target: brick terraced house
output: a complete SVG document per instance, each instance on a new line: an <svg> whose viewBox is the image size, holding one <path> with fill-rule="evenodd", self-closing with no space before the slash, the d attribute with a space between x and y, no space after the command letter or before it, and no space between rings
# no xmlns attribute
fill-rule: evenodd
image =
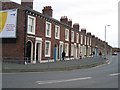
<svg viewBox="0 0 120 90"><path fill-rule="evenodd" d="M53 18L53 10L51 6L45 6L42 11L42 13L33 10L33 2L21 2L21 4L18 4L14 2L10 1L11 2L1 2L2 4L2 12L15 11L16 11L16 21L15 26L8 24L6 25L10 25L10 27L15 28L14 30L10 29L10 30L5 29L8 33L14 31L14 33L15 33L13 37L7 36L3 34L1 37L2 39L2 56L4 61L18 61L23 63L27 60L28 63L34 63L53 62L57 60L58 61L62 59L62 54L63 50L65 51L66 55L65 60L76 59L78 59L81 51L84 58L93 56L93 51L97 57L100 51L104 54L105 43L108 54L109 52L110 54L112 47L105 42L99 39L93 35L89 32L87 33L85 28L80 28L80 27L79 23L76 23L72 24L72 20L70 18L69 20L67 16L61 16L60 21ZM10 21L14 20L11 17ZM2 18L4 17L3 15Z"/></svg>

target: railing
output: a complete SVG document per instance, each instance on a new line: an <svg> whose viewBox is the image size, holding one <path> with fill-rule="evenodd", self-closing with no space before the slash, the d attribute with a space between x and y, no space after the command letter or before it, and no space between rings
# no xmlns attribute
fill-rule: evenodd
<svg viewBox="0 0 120 90"><path fill-rule="evenodd" d="M3 57L5 58L0 58L0 59L2 62L3 63L12 63L21 64L25 64L25 61L27 63L31 63L31 58L25 57Z"/></svg>
<svg viewBox="0 0 120 90"><path fill-rule="evenodd" d="M73 60L74 59L68 60L62 61L64 60L54 62L50 62L50 60L47 61L50 63L40 63L40 62L36 64L28 64L28 63L25 65L25 62L29 58L21 58L17 57L19 58L5 58L1 59L3 60L2 64L2 68L3 72L19 72L19 71L21 72L26 71L24 72L29 71L31 72L32 71L36 72L34 71L41 71L56 70L65 70L76 69L83 68L87 68L99 65L100 64L105 63L106 60L101 57L90 57L81 59L77 59Z"/></svg>
<svg viewBox="0 0 120 90"><path fill-rule="evenodd" d="M34 58L24 57L3 57L5 58L0 58L0 61L3 63L10 63L21 64L25 64L36 63L49 62L54 62L54 60L41 60L39 57L38 60L34 60ZM76 58L72 57L70 58L66 58L65 56L65 60L72 60L77 59L75 60L80 59L80 57ZM91 57L82 57L82 59L89 58ZM55 60L58 61L64 61L62 60ZM97 56L93 56L94 58ZM99 57L98 55L97 57Z"/></svg>

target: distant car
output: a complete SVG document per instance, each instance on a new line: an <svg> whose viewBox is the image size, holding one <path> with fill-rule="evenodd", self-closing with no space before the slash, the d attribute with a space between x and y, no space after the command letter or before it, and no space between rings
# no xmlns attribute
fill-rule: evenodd
<svg viewBox="0 0 120 90"><path fill-rule="evenodd" d="M117 53L115 52L111 55L117 55Z"/></svg>

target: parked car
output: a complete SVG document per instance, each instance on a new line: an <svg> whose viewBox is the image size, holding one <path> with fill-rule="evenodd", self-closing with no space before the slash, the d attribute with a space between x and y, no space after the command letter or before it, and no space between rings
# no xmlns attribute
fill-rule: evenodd
<svg viewBox="0 0 120 90"><path fill-rule="evenodd" d="M112 53L112 55L117 55L117 52L113 52L115 53Z"/></svg>

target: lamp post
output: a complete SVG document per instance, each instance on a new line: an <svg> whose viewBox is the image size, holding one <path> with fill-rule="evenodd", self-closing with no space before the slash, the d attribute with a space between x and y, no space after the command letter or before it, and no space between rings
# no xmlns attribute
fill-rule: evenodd
<svg viewBox="0 0 120 90"><path fill-rule="evenodd" d="M106 58L106 53L107 55L106 48L106 27L111 25L105 25L105 60Z"/></svg>

